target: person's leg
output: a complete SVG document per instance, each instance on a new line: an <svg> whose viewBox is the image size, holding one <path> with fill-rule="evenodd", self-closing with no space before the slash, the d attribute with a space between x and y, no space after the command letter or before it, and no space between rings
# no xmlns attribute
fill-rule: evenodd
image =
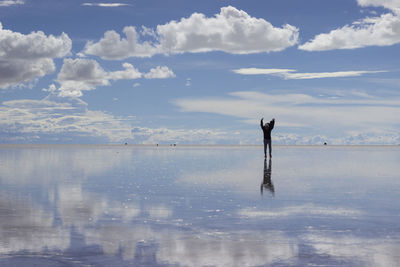
<svg viewBox="0 0 400 267"><path fill-rule="evenodd" d="M268 143L269 147L269 155L271 159L272 157L272 142L270 139Z"/></svg>
<svg viewBox="0 0 400 267"><path fill-rule="evenodd" d="M267 141L268 140L264 139L264 155L266 159L267 155L266 152L267 150Z"/></svg>

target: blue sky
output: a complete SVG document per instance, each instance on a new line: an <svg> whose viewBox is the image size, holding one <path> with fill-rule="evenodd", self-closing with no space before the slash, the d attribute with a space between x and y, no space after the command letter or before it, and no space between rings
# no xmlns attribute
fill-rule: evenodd
<svg viewBox="0 0 400 267"><path fill-rule="evenodd" d="M400 0L276 1L110 1L7 0L0 3L0 143L93 143L262 144L262 135L258 120L276 118L276 127L273 133L273 143L281 144L400 144L400 77Z"/></svg>

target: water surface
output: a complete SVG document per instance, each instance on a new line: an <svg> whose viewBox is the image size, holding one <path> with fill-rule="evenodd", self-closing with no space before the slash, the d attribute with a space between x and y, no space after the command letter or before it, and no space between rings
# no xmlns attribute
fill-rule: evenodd
<svg viewBox="0 0 400 267"><path fill-rule="evenodd" d="M47 145L37 146L0 145L0 266L44 266L301 266L323 265L328 266L400 266L400 176L400 146L362 146L346 147L326 146L306 147L275 146L272 160L264 161L262 147L210 147L101 146Z"/></svg>

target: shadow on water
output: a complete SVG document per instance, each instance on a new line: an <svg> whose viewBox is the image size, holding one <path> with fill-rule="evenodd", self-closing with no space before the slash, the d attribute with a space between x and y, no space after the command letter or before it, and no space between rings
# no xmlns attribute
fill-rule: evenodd
<svg viewBox="0 0 400 267"><path fill-rule="evenodd" d="M267 165L267 161L265 158L264 163L263 180L261 185L260 187L261 195L263 195L264 188L269 190L271 193L273 197L275 192L275 191L273 183L271 177L272 164L272 160L270 158Z"/></svg>

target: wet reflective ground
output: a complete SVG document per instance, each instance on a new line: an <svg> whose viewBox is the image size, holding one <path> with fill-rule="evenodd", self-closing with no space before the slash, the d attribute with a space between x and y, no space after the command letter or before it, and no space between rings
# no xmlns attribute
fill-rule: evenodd
<svg viewBox="0 0 400 267"><path fill-rule="evenodd" d="M375 146L359 147L274 147L272 160L264 161L262 147L211 147L69 146L24 146L0 145L0 266L257 266L400 266L400 146L384 147Z"/></svg>

